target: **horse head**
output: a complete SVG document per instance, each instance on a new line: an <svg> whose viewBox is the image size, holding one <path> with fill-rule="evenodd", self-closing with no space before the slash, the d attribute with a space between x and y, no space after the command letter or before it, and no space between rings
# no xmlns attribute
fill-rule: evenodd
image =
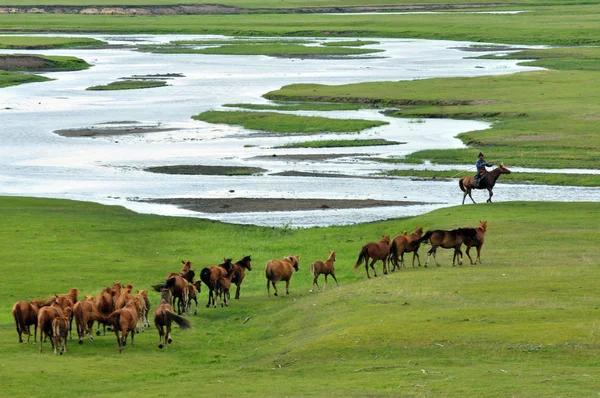
<svg viewBox="0 0 600 398"><path fill-rule="evenodd" d="M419 237L421 237L423 234L423 228L421 227L417 227L413 233L414 234Z"/></svg>
<svg viewBox="0 0 600 398"><path fill-rule="evenodd" d="M290 256L285 259L287 259L292 262L292 265L296 272L299 270L299 260L300 256L298 255L293 255L295 256Z"/></svg>
<svg viewBox="0 0 600 398"><path fill-rule="evenodd" d="M335 262L336 260L336 253L335 251L331 251L329 256L328 260L332 260L332 262Z"/></svg>
<svg viewBox="0 0 600 398"><path fill-rule="evenodd" d="M510 174L511 172L510 170L505 167L503 162L501 162L498 167L498 170L499 168L501 174Z"/></svg>
<svg viewBox="0 0 600 398"><path fill-rule="evenodd" d="M250 271L252 270L251 260L251 256L244 256L243 259L237 263L244 267Z"/></svg>
<svg viewBox="0 0 600 398"><path fill-rule="evenodd" d="M480 224L479 228L485 233L485 232L487 228L487 220L483 221L480 220Z"/></svg>
<svg viewBox="0 0 600 398"><path fill-rule="evenodd" d="M381 242L388 244L390 243L390 235L382 235L382 240Z"/></svg>

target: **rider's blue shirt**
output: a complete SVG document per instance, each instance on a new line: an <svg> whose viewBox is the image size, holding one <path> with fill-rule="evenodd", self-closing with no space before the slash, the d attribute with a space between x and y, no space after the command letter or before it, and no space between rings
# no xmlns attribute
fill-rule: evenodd
<svg viewBox="0 0 600 398"><path fill-rule="evenodd" d="M485 167L489 167L493 166L493 163L487 162L486 161L482 159L478 159L476 162L476 168L478 172L482 173L486 173L487 171Z"/></svg>

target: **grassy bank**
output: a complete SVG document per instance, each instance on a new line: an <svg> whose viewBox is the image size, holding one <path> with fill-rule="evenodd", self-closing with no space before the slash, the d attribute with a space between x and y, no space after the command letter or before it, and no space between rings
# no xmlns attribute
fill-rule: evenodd
<svg viewBox="0 0 600 398"><path fill-rule="evenodd" d="M0 55L0 70L13 71L47 72L62 71L68 71L83 70L92 66L84 60L76 57L66 56L53 56L31 55L21 55L9 54L7 55Z"/></svg>
<svg viewBox="0 0 600 398"><path fill-rule="evenodd" d="M52 79L50 79L42 76L3 71L4 70L0 70L0 88L27 83L40 82L48 81Z"/></svg>
<svg viewBox="0 0 600 398"><path fill-rule="evenodd" d="M99 40L88 38L49 37L13 36L0 36L0 49L25 49L30 50L49 49L72 48L106 44L105 42Z"/></svg>
<svg viewBox="0 0 600 398"><path fill-rule="evenodd" d="M118 90L122 90L141 89L161 87L167 86L167 82L159 80L120 80L104 85L100 85L88 87L86 90L95 91Z"/></svg>
<svg viewBox="0 0 600 398"><path fill-rule="evenodd" d="M239 103L232 104L224 104L221 106L254 110L270 110L293 111L330 111L353 110L358 110L362 108L362 106L357 104L347 104L325 103L306 103L284 104L261 104Z"/></svg>
<svg viewBox="0 0 600 398"><path fill-rule="evenodd" d="M246 176L262 174L268 170L256 167L244 167L222 166L183 165L177 165L175 166L168 166L150 167L143 169L146 171L155 173L168 174L193 175L214 175L237 176Z"/></svg>
<svg viewBox="0 0 600 398"><path fill-rule="evenodd" d="M351 140L316 140L312 141L291 143L275 147L276 148L325 148L348 147L382 146L385 145L397 145L405 143L381 139L355 139Z"/></svg>
<svg viewBox="0 0 600 398"><path fill-rule="evenodd" d="M600 10L595 5L560 5L530 8L524 5L522 9L531 11L512 15L448 13L438 14L408 14L364 15L272 14L151 16L72 15L62 14L31 15L27 14L0 15L0 31L11 32L49 32L56 31L87 32L220 34L238 36L295 36L318 37L381 37L414 38L523 44L598 45L600 40L597 34L597 22L600 16Z"/></svg>
<svg viewBox="0 0 600 398"><path fill-rule="evenodd" d="M463 206L440 210L414 218L343 227L297 230L229 225L194 219L140 215L118 208L85 203L42 199L0 198L0 242L6 243L0 254L4 274L0 282L0 344L3 354L4 395L32 395L159 396L176 388L178 394L198 394L198 379L212 395L289 396L463 396L468 393L490 397L521 396L590 396L597 393L599 328L597 225L600 209L598 203L510 203ZM166 352L158 349L155 329L136 336L134 348L129 343L119 356L113 334L79 346L70 341L67 356L55 358L46 342L44 354L39 355L38 346L19 344L9 311L14 301L60 293L76 285L83 294L94 294L113 281L132 282L136 288L147 288L180 268L182 259L191 260L197 273L202 267L219 263L224 256L238 258L251 253L254 267L242 285L241 299L226 309L199 308L199 314L190 318L195 328L184 333L174 327L173 343ZM487 218L489 226L482 254L484 265L451 268L450 250L437 253L442 267L408 269L388 276L367 280L363 269L351 270L362 244L377 239L384 233L397 234L421 224L426 229L476 225L481 218ZM265 291L264 264L269 259L291 254L301 254L300 270L292 279L290 296L268 298ZM317 294L308 292L312 279L308 271L311 260L324 259L329 250L337 250L336 273L341 285ZM24 267L34 264L35 272L27 272ZM158 299L153 292L151 298L153 309ZM231 374L244 374L243 383ZM60 392L54 388L57 379L61 380ZM206 291L201 292L201 304L206 298ZM420 250L424 260L426 246Z"/></svg>
<svg viewBox="0 0 600 398"><path fill-rule="evenodd" d="M326 132L345 133L351 133L358 132L362 130L387 124L387 122L355 119L337 119L309 116L302 116L269 112L224 111L207 111L192 117L193 119L203 121L210 123L220 123L236 125L240 125L248 129L259 130L276 133L309 133L309 134Z"/></svg>
<svg viewBox="0 0 600 398"><path fill-rule="evenodd" d="M484 151L490 160L503 161L508 167L513 166L543 168L597 168L600 163L600 137L597 120L600 113L600 75L590 66L600 53L600 48L571 48L555 50L530 51L512 57L539 56L537 64L541 66L555 66L558 70L521 73L512 75L468 78L432 79L402 82L366 83L336 86L314 85L291 85L265 95L268 99L277 100L335 101L374 104L395 104L403 108L394 115L407 118L434 117L465 119L481 119L494 121L492 128L487 130L464 133L458 136L471 148L463 149L421 151L407 156L408 161L427 159L440 163L472 163L479 151Z"/></svg>

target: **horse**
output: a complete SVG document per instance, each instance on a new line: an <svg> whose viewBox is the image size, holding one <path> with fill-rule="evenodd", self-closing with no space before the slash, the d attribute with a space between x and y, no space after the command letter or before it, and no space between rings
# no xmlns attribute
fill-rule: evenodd
<svg viewBox="0 0 600 398"><path fill-rule="evenodd" d="M138 312L133 302L128 302L123 308L117 309L110 314L106 319L106 323L110 324L113 328L117 339L119 352L123 353L123 348L126 344L127 336L131 331L131 345L134 346L134 341L135 331L138 321ZM121 331L122 337L119 336L119 331Z"/></svg>
<svg viewBox="0 0 600 398"><path fill-rule="evenodd" d="M151 304L148 295L148 291L146 290L139 290L137 296L141 296L144 301L144 310L143 314L144 324L145 327L150 327L149 315L150 307Z"/></svg>
<svg viewBox="0 0 600 398"><path fill-rule="evenodd" d="M73 304L73 306L76 302L77 304L79 291L77 288L71 288L67 294L62 294L58 295L59 300L63 298L68 298Z"/></svg>
<svg viewBox="0 0 600 398"><path fill-rule="evenodd" d="M196 315L197 313L198 304L197 297L199 293L198 288L201 284L201 283L200 279L191 284L188 284L187 288L188 300L188 304L186 310L186 314L189 316L193 315L192 314L192 303L190 302L194 301L195 305L193 314Z"/></svg>
<svg viewBox="0 0 600 398"><path fill-rule="evenodd" d="M323 290L325 290L327 283L327 279L328 275L331 275L335 281L337 286L340 286L335 276L334 263L336 259L336 255L335 251L331 251L328 258L325 262L318 260L312 263L310 267L310 270L314 277L313 284L310 292L313 292L315 284L317 286L317 290L320 291L318 284L318 278L320 274L324 274L324 283Z"/></svg>
<svg viewBox="0 0 600 398"><path fill-rule="evenodd" d="M459 247L464 243L465 239L470 238L476 241L477 237L474 228L459 228L450 231L440 230L429 231L416 242L419 244L428 241L431 243L432 247L429 251L425 266L427 268L430 256L433 254L434 259L438 267L440 266L436 258L436 251L438 247L449 249L454 248L453 262L452 265L455 266L455 259L458 259L458 264L462 266L462 252Z"/></svg>
<svg viewBox="0 0 600 398"><path fill-rule="evenodd" d="M214 293L216 289L216 284L218 279L227 275L230 271L232 267L232 259L224 259L223 263L217 266L206 267L202 270L200 274L200 278L204 284L208 287L209 291L208 296L208 301L206 307L210 307L212 301L213 308L216 308L216 294Z"/></svg>
<svg viewBox="0 0 600 398"><path fill-rule="evenodd" d="M475 181L474 176L469 176L463 177L459 179L459 185L460 189L464 192L462 204L464 205L465 199L468 194L472 201L475 205L475 202L472 197L471 194L472 189L487 189L489 193L489 196L486 202L491 204L492 200L493 192L492 190L496 182L501 174L509 174L512 172L505 167L502 162L498 167L489 172L484 176L484 180L485 184L481 184L477 185Z"/></svg>
<svg viewBox="0 0 600 398"><path fill-rule="evenodd" d="M72 318L71 309L70 307L66 307L63 312L62 316L55 317L52 321L52 331L53 337L54 355L58 354L57 353L57 347L60 351L60 355L67 352L67 335L69 332L69 322Z"/></svg>
<svg viewBox="0 0 600 398"><path fill-rule="evenodd" d="M232 266L227 274L227 275L220 277L216 282L215 294L219 297L221 303L221 307L228 306L228 302L230 298L230 289L233 277L234 277L234 270Z"/></svg>
<svg viewBox="0 0 600 398"><path fill-rule="evenodd" d="M48 337L50 341L53 349L54 347L54 343L52 325L53 319L57 317L62 317L63 311L56 301L52 305L43 307L38 311L38 329L40 333L40 353L42 353L42 345L44 340L44 336Z"/></svg>
<svg viewBox="0 0 600 398"><path fill-rule="evenodd" d="M236 286L236 290L235 299L239 299L240 295L240 287L245 276L245 270L252 271L251 260L251 256L244 256L243 258L234 264L232 264L234 274L232 281Z"/></svg>
<svg viewBox="0 0 600 398"><path fill-rule="evenodd" d="M414 269L414 262L415 256L418 260L418 265L421 266L418 250L421 244L416 242L423 236L423 227L417 227L414 232L409 235L405 233L397 236L393 239L390 246L389 261L393 266L392 270L393 272L397 269L406 268L405 266L403 257L404 253L411 252L413 253L412 265ZM398 258L400 255L400 265L398 262Z"/></svg>
<svg viewBox="0 0 600 398"><path fill-rule="evenodd" d="M159 334L159 342L158 346L161 350L164 346L165 350L168 344L172 344L171 331L171 325L174 320L182 329L187 329L191 328L190 322L184 318L175 314L174 313L172 308L168 301L163 298L162 299L155 311L154 322ZM166 326L166 335L164 329Z"/></svg>
<svg viewBox="0 0 600 398"><path fill-rule="evenodd" d="M166 278L165 280L167 280L177 275L181 276L185 279L190 283L193 283L193 280L195 276L195 272L191 269L191 261L183 261L184 260L181 261L183 265L182 270L178 273L169 273Z"/></svg>
<svg viewBox="0 0 600 398"><path fill-rule="evenodd" d="M97 295L94 299L97 311L104 316L107 316L114 311L113 291L110 287L106 287L102 292ZM95 335L100 336L100 322L98 322L98 328ZM107 324L103 323L103 334L106 335L106 325Z"/></svg>
<svg viewBox="0 0 600 398"><path fill-rule="evenodd" d="M87 332L89 335L89 340L93 342L93 324L95 320L100 324L104 319L103 314L99 311L94 301L93 297L90 296L84 300L78 301L73 308L73 312L75 320L78 337L78 344L83 344L83 338Z"/></svg>
<svg viewBox="0 0 600 398"><path fill-rule="evenodd" d="M16 328L19 338L19 343L23 343L22 336L23 333L27 335L27 344L29 344L31 335L29 326L34 325L34 343L36 342L37 328L38 314L39 308L35 301L28 302L26 301L18 301L12 308L12 314L15 322Z"/></svg>
<svg viewBox="0 0 600 398"><path fill-rule="evenodd" d="M365 267L369 280L370 278L368 267L369 267L369 259L373 259L370 265L376 278L377 274L373 264L380 260L383 262L383 273L387 275L387 269L386 267L389 254L390 236L385 234L380 242L370 242L363 246L360 253L357 261L354 267L354 271L361 265L364 260L365 264Z"/></svg>
<svg viewBox="0 0 600 398"><path fill-rule="evenodd" d="M477 251L477 255L475 263L476 265L478 261L481 265L480 251L484 242L484 235L486 231L487 227L487 221L480 221L480 226L476 228L475 227L476 239L473 239L469 237L465 239L464 243L466 247L466 253L472 266L474 264L472 259L469 253L471 247L475 246Z"/></svg>
<svg viewBox="0 0 600 398"><path fill-rule="evenodd" d="M119 309L125 307L126 303L133 299L133 294L131 293L133 289L133 285L129 284L127 284L123 289L123 290L119 295L115 301L115 309Z"/></svg>
<svg viewBox="0 0 600 398"><path fill-rule="evenodd" d="M286 294L289 295L289 286L290 280L295 269L296 273L299 269L299 255L285 257L283 260L275 260L277 259L269 260L266 264L265 270L267 281L267 288L269 298L270 296L270 282L275 290L274 296L278 296L276 285L278 281L286 281Z"/></svg>

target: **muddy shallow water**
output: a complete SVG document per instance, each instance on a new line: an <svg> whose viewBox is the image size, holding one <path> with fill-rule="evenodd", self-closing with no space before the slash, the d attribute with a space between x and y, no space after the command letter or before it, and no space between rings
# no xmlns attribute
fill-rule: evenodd
<svg viewBox="0 0 600 398"><path fill-rule="evenodd" d="M122 205L139 212L212 218L237 223L302 226L348 224L419 214L437 208L461 203L462 196L455 182L413 181L408 178L373 179L272 175L280 172L324 173L363 176L400 166L381 164L362 159L365 155L400 156L423 148L463 148L462 142L454 137L461 132L490 128L488 123L474 121L393 119L373 110L322 112L296 112L303 115L384 120L391 124L352 134L326 134L314 136L264 136L237 126L214 125L190 119L192 115L230 103L270 103L260 95L287 84L298 83L338 84L438 77L494 75L530 70L508 60L475 60L466 58L487 52L460 51L457 47L466 47L469 43L441 41L377 39L382 43L371 47L385 49L384 58L356 60L305 60L252 56L142 53L129 49L6 51L0 53L36 53L78 56L94 66L90 70L44 74L55 81L4 88L0 97L0 195L14 195L65 198ZM175 206L137 201L156 198L245 198L257 198L381 200L428 203L420 205L375 208L211 214L180 209ZM564 188L499 184L496 188L494 200L539 200L600 201L600 190L593 188ZM168 175L145 172L144 168L175 165L256 167L268 170L263 176ZM169 81L170 86L145 90L97 92L84 90L89 86L109 83L124 76L162 74L176 73L184 76ZM323 139L382 138L407 144L382 147L310 149L272 149L285 143ZM112 127L125 129L132 124L165 129L151 133L86 137L62 137L53 131ZM180 39L200 39L208 36L152 35L117 36L85 35L118 44L151 44ZM476 201L484 201L484 193L474 194Z"/></svg>

